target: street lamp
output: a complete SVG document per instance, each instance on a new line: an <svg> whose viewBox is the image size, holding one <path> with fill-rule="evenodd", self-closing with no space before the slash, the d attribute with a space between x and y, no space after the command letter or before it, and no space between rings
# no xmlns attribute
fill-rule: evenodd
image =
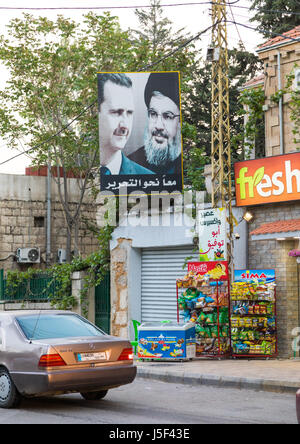
<svg viewBox="0 0 300 444"><path fill-rule="evenodd" d="M250 211L246 211L242 217L242 219L243 219L247 222L249 223L253 218L254 217L252 213Z"/></svg>

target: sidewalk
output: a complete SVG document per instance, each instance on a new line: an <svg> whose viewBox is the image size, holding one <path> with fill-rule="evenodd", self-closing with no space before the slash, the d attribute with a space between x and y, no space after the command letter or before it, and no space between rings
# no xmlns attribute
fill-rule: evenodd
<svg viewBox="0 0 300 444"><path fill-rule="evenodd" d="M210 385L222 387L228 387L244 389L295 393L300 386L300 359L272 359L268 360L260 359L225 359L219 360L200 358L195 358L193 361L181 362L162 361L158 362L152 361L136 361L138 377L156 379L167 382L181 383L193 385L197 384Z"/></svg>

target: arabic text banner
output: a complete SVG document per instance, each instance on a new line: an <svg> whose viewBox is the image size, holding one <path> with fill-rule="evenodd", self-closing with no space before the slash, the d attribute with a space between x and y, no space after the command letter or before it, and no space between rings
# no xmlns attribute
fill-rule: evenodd
<svg viewBox="0 0 300 444"><path fill-rule="evenodd" d="M216 209L203 210L199 211L198 216L199 249L200 261L206 261L227 260L226 225L226 212L225 208L214 208Z"/></svg>

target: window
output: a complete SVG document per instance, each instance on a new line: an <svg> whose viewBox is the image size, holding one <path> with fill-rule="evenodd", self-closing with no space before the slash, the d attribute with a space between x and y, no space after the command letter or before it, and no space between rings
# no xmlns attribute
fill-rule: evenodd
<svg viewBox="0 0 300 444"><path fill-rule="evenodd" d="M296 68L295 71L295 75L294 88L296 91L300 91L300 68Z"/></svg>
<svg viewBox="0 0 300 444"><path fill-rule="evenodd" d="M34 217L34 227L44 227L45 223L45 218L42 216L36 216L38 217Z"/></svg>
<svg viewBox="0 0 300 444"><path fill-rule="evenodd" d="M101 336L106 334L86 320L74 314L44 314L36 313L38 314L17 317L16 319L27 339L31 339L35 340L56 338L79 337L84 337Z"/></svg>

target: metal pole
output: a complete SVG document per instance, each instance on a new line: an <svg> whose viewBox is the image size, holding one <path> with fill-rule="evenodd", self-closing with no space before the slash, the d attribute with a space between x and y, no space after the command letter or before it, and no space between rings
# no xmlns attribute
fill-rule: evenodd
<svg viewBox="0 0 300 444"><path fill-rule="evenodd" d="M51 260L51 163L49 158L47 169L47 223L46 244L47 242L46 249L46 261L47 265L49 265Z"/></svg>
<svg viewBox="0 0 300 444"><path fill-rule="evenodd" d="M231 149L229 111L229 85L228 74L229 70L228 61L227 36L226 11L226 0L213 0L212 5L212 20L213 24L212 35L212 47L216 52L216 56L212 63L212 93L211 108L212 130L211 149L212 171L212 207L217 207L221 205L226 211L228 226L228 235L227 250L230 273L231 278L233 275L233 241L232 237L233 231L232 199L231 180Z"/></svg>
<svg viewBox="0 0 300 444"><path fill-rule="evenodd" d="M0 269L0 300L4 300L4 270L2 269Z"/></svg>
<svg viewBox="0 0 300 444"><path fill-rule="evenodd" d="M283 126L283 101L282 96L280 96L279 105L279 115L280 135L280 154L284 154L284 145ZM281 55L279 50L277 54L278 68L278 90L280 91L282 87L281 80Z"/></svg>

